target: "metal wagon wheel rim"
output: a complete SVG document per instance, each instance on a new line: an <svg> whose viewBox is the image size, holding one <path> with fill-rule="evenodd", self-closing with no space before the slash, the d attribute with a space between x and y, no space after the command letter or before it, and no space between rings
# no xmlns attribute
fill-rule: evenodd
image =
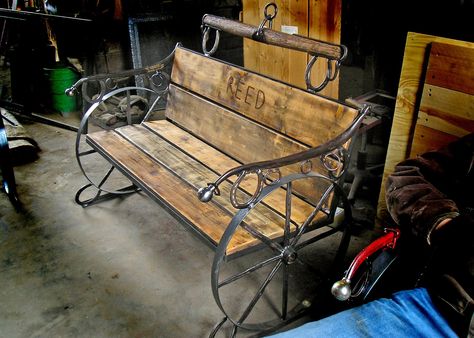
<svg viewBox="0 0 474 338"><path fill-rule="evenodd" d="M90 145L86 145L89 149L81 152L81 145L88 144L83 139L87 134L88 122L90 117L103 102L119 94L126 93L125 99L129 109L131 102L131 91L145 91L153 94L157 94L152 90L147 88L137 87L124 87L122 88L116 89L104 95L99 102L95 102L86 112L81 120L76 138L75 148L76 160L83 175L89 183L80 190L81 192L92 186L96 188L101 193L106 193L118 195L125 195L137 191L136 187L121 189L110 189L102 187L115 169L115 168L111 163L108 167L101 179L93 179L90 174L88 174L86 166L81 159L96 152ZM144 116L147 117L161 97L158 97L150 106ZM127 123L128 125L132 124L131 115L128 108L126 115L127 115Z"/></svg>
<svg viewBox="0 0 474 338"><path fill-rule="evenodd" d="M276 187L266 186L255 204L237 212L222 237L217 248L213 263L211 274L211 282L214 299L225 316L234 326L234 330L239 328L262 331L283 325L287 322L295 319L304 312L311 304L304 300L289 308L288 296L290 291L289 286L290 265L298 260L302 263L298 257L298 251L305 247L305 243L298 243L304 230L303 225L292 234L289 230L289 225L291 214L291 192L293 180L310 177L315 178L322 178L328 181L330 188L326 192L324 199L328 197L335 189L340 194L339 186L326 177L312 173L310 174L294 174L281 179ZM272 251L271 257L261 261L245 270L237 272L229 277L221 278L221 269L226 260L226 251L232 237L247 216L258 203L274 190L283 186L287 186L285 218L285 229L283 238L277 244L264 236L257 234L253 234L261 243ZM266 276L256 289L253 297L237 317L228 312L221 296L221 289L227 287L252 273L257 272L265 268L270 269ZM259 323L249 323L245 322L263 296L269 284L274 281L276 274L281 271L282 276L281 295L281 302L279 306L279 312L274 319L263 321ZM314 208L322 210L322 203ZM313 220L318 211L314 211ZM310 224L311 220L304 227Z"/></svg>

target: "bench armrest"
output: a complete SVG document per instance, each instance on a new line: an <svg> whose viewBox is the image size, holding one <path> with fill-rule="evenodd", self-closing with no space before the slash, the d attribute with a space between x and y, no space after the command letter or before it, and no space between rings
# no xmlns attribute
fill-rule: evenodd
<svg viewBox="0 0 474 338"><path fill-rule="evenodd" d="M279 172L279 168L285 166L297 163L302 163L320 157L330 175L336 175L340 168L332 168L325 162L332 159L342 163L343 166L347 164L347 154L343 149L343 145L353 137L357 132L363 120L370 110L370 106L364 106L360 111L349 128L335 138L325 143L302 152L276 159L251 163L236 167L229 170L218 178L215 182L209 184L205 187L198 189L198 197L201 202L208 202L212 199L213 195L220 195L219 185L230 177L234 175L238 177L233 184L231 192L231 201L233 206L239 209L243 209L253 204L258 198L263 188L264 183L269 172ZM243 178L250 173L257 173L258 181L256 190L253 196L245 203L237 203L234 194ZM338 151L342 153L342 158L333 152ZM334 178L339 178L344 170L342 167L342 172ZM267 175L262 172L267 170Z"/></svg>
<svg viewBox="0 0 474 338"><path fill-rule="evenodd" d="M117 88L119 83L127 82L132 78L139 76L144 77L148 77L148 81L152 83L156 82L154 77L158 74L164 74L162 72L166 66L172 62L176 49L180 44L179 42L170 54L162 60L150 66L112 73L107 73L88 76L80 79L69 88L65 90L66 95L73 96L81 89L83 99L92 104L101 101L105 94ZM99 86L98 93L91 98L87 91L88 85L93 83ZM160 85L155 84L155 88Z"/></svg>

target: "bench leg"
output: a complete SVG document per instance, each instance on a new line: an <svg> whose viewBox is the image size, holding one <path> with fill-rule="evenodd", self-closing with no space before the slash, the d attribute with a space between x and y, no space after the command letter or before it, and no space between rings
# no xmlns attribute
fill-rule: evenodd
<svg viewBox="0 0 474 338"><path fill-rule="evenodd" d="M346 221L334 226L325 227L332 221L330 214L324 207L333 195L344 196L341 188L329 179L315 174L294 174L280 179L277 183L265 187L255 203L237 212L224 233L216 250L211 273L211 282L214 299L225 316L216 326L209 337L213 337L227 321L231 323L234 332L239 329L263 332L269 332L284 326L306 314L321 295L330 293L329 276L332 276L344 257L350 240L350 222L351 218L350 205L346 197L342 198L344 208L349 208L346 212ZM281 187L286 188L286 210L283 236L279 238L269 238L259 230L259 225L251 226L252 222L246 221L250 216L253 209L268 195ZM292 197L292 183L299 179L321 179L326 181L328 187L306 221L297 226L291 221ZM307 261L314 261L320 253L312 244L343 230L337 252L333 257L333 268L315 266ZM260 249L243 256L231 256L229 244L234 236L242 236L243 231L260 243L256 246ZM325 214L327 223L316 223L317 215ZM311 229L318 229L316 236L308 236ZM320 262L325 265L326 259Z"/></svg>
<svg viewBox="0 0 474 338"><path fill-rule="evenodd" d="M89 188L94 186L93 184L89 183L80 188L77 192L75 196L75 202L85 208L86 207L105 201L140 191L140 189L133 184L118 190L120 192L124 192L121 194L117 194L113 193L105 192L99 189L97 191L95 195L89 199L81 200L80 196L83 192Z"/></svg>

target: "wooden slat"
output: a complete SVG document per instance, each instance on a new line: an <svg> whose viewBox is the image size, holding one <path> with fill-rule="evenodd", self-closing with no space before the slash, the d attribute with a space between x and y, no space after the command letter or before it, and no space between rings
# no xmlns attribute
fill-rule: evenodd
<svg viewBox="0 0 474 338"><path fill-rule="evenodd" d="M421 125L417 125L414 135L413 145L411 149L410 157L414 157L428 151L438 149L443 146L453 141L458 138L452 134L443 132L439 130L428 127Z"/></svg>
<svg viewBox="0 0 474 338"><path fill-rule="evenodd" d="M275 159L288 155L298 153L309 148L289 138L232 112L172 85L171 84L169 93L166 113L169 118L228 155L243 163L250 163L259 161ZM305 182L301 181L295 182L294 190L305 196L311 201L319 200L322 189L326 189L326 185L318 186L323 182L314 180ZM299 164L281 168L282 174L286 175L293 172L299 172ZM319 161L314 161L314 171L323 172L322 166Z"/></svg>
<svg viewBox="0 0 474 338"><path fill-rule="evenodd" d="M197 190L208 183L216 180L218 176L208 168L181 151L143 126L127 126L116 130L119 134L148 155L156 162L165 167ZM255 208L246 218L246 222L258 229L264 234L271 238L282 235L282 230L284 223L284 219L262 204L258 204ZM229 198L232 185L228 182L223 182L220 186L221 195L214 197L216 203L231 214L234 214L237 210L232 206ZM198 198L196 194L189 198ZM251 197L247 194L246 198Z"/></svg>
<svg viewBox="0 0 474 338"><path fill-rule="evenodd" d="M337 136L350 125L357 113L355 109L331 100L298 89L287 85L201 55L190 51L179 48L176 52L172 73L172 81L179 85L276 130L311 146L320 145Z"/></svg>
<svg viewBox="0 0 474 338"><path fill-rule="evenodd" d="M458 91L467 94L474 95L474 48L469 48L448 44L432 42L426 78L426 83L436 86Z"/></svg>
<svg viewBox="0 0 474 338"><path fill-rule="evenodd" d="M465 120L474 120L474 95L467 94L457 91L431 85L425 84L422 95L419 113L422 112L434 116L440 116L447 113L453 117L453 119L459 119L464 121L456 124L460 127L463 127L463 123L469 122ZM419 119L417 123L423 123L423 119Z"/></svg>
<svg viewBox="0 0 474 338"><path fill-rule="evenodd" d="M426 77L412 143L410 157L418 155L425 151L436 149L455 139L474 132L474 85L474 70L474 48L469 48L437 43L433 43L429 56Z"/></svg>
<svg viewBox="0 0 474 338"><path fill-rule="evenodd" d="M426 58L429 46L434 43L443 43L456 47L474 48L473 43L417 33L409 32L407 37L396 103L387 153L377 209L377 217L382 224L388 217L385 201L385 182L388 175L392 173L396 164L410 156L419 107L417 105L421 99L420 95L423 91L427 62Z"/></svg>
<svg viewBox="0 0 474 338"><path fill-rule="evenodd" d="M102 131L87 135L87 140L94 148L114 159L115 163L129 175L139 182L148 194L165 202L170 207L194 225L196 229L206 236L214 243L218 243L231 218L231 214L225 211L213 201L206 203L200 202L196 194L196 189L168 170L115 132ZM227 254L232 254L257 244L256 240L244 231L239 229L229 245ZM282 228L273 223L269 222L264 224L252 224L272 237L275 237L282 234ZM190 176L195 175L190 172Z"/></svg>
<svg viewBox="0 0 474 338"><path fill-rule="evenodd" d="M169 122L165 120L156 121L146 122L144 125L154 131L169 142L175 145L179 148L198 161L205 164L209 168L215 172L222 174L228 170L242 164L220 152L188 133ZM310 205L294 195L292 203L292 219L298 224L302 224L314 208ZM272 208L276 210L283 215L285 214L285 190L279 189L265 198L264 202ZM241 183L241 187L250 193L253 193L256 179L252 175L249 180L245 180ZM232 183L235 178L229 178Z"/></svg>

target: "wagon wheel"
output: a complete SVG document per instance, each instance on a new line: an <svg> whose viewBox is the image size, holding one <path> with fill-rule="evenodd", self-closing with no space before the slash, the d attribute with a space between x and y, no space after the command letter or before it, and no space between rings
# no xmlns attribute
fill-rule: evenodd
<svg viewBox="0 0 474 338"><path fill-rule="evenodd" d="M319 286L326 285L328 275L321 270L333 272L327 259L315 254L315 250L332 251L333 263L341 264L346 252L350 238L349 226L351 217L350 206L340 187L329 179L313 173L290 175L264 188L260 196L255 203L244 209L239 210L224 233L217 248L213 263L211 280L213 295L217 304L226 317L216 327L210 336L214 336L226 320L230 320L234 328L232 336L236 334L238 328L261 331L269 330L282 326L301 315L310 307ZM260 201L280 187L286 188L286 203L285 228L283 237L274 242L256 229L251 229L244 220ZM327 189L305 222L296 228L290 221L292 205L292 183L300 179L309 179L324 180L327 184ZM344 223L334 228L326 227L327 233L320 228L315 236L308 237L308 231L316 217L322 213L328 215L324 205L332 195L342 200L345 213ZM260 242L263 249L235 259L229 258L226 254L228 246L236 231L246 231ZM323 238L338 233L341 237L339 247L327 247L328 241L318 241Z"/></svg>
<svg viewBox="0 0 474 338"><path fill-rule="evenodd" d="M90 205L100 199L113 196L129 194L138 191L135 186L116 170L114 166L90 146L86 141L88 131L107 130L111 130L126 125L137 124L147 117L154 107L158 99L151 104L140 96L136 95L136 91L145 92L149 92L156 95L154 91L146 88L128 87L118 89L114 90L103 96L99 102L95 102L86 112L81 121L77 135L75 148L77 161L82 172L89 183L82 187L76 194L76 202L84 206ZM88 189L93 187L96 189Z"/></svg>

